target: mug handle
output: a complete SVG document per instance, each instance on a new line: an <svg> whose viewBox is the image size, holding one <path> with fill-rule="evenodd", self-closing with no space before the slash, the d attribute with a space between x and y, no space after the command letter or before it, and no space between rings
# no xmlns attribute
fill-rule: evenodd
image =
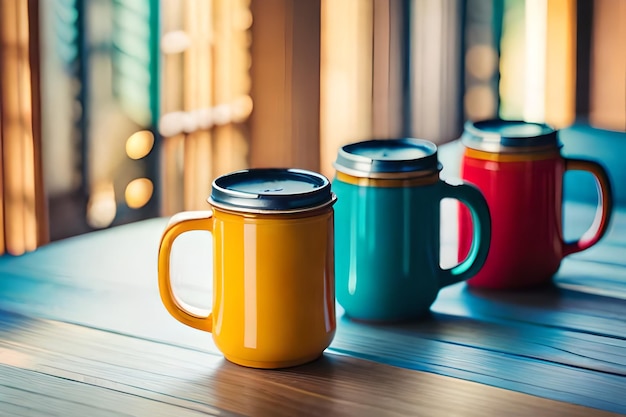
<svg viewBox="0 0 626 417"><path fill-rule="evenodd" d="M457 199L467 207L472 216L473 228L473 234L471 246L465 259L455 266L449 269L440 269L440 286L441 288L470 278L477 273L484 264L488 254L491 240L491 218L489 208L485 198L478 188L468 183L463 182L460 184L454 185L441 180L441 194L440 199L447 198Z"/></svg>
<svg viewBox="0 0 626 417"><path fill-rule="evenodd" d="M571 242L562 242L563 257L589 248L598 242L607 231L612 212L613 201L610 183L606 170L599 164L595 162L586 160L565 158L565 170L577 170L590 172L595 178L597 182L599 194L599 202L593 223L585 233L577 241Z"/></svg>
<svg viewBox="0 0 626 417"><path fill-rule="evenodd" d="M158 258L158 274L159 290L162 302L168 311L174 318L191 327L208 332L212 332L212 314L210 311L208 316L199 316L186 309L176 298L172 289L170 273L170 258L172 246L176 238L180 235L186 232L196 230L203 230L212 233L213 225L212 219L213 215L213 211L189 211L175 214L170 220L160 240Z"/></svg>

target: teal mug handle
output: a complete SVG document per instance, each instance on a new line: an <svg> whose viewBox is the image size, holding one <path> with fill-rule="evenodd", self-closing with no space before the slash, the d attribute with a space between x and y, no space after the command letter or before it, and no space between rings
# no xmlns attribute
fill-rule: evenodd
<svg viewBox="0 0 626 417"><path fill-rule="evenodd" d="M466 258L457 265L448 269L440 269L440 288L460 282L469 279L479 271L484 264L488 254L491 240L491 218L488 205L485 198L478 188L468 183L463 183L456 185L441 181L441 192L440 199L447 198L452 198L461 201L469 210L471 214L473 225L473 233L471 246Z"/></svg>

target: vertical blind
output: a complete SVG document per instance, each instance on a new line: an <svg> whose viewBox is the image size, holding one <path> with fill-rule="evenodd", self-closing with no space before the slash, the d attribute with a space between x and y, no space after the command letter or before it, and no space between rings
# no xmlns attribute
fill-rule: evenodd
<svg viewBox="0 0 626 417"><path fill-rule="evenodd" d="M372 138L382 139L406 136L418 137L441 143L459 137L463 121L463 41L465 1L457 0L337 0L323 0L321 4L321 102L320 125L321 171L328 176L333 174L332 163L336 156L337 148L348 142Z"/></svg>
<svg viewBox="0 0 626 417"><path fill-rule="evenodd" d="M159 8L160 23L150 19L150 30L160 30L160 86L150 90L151 102L158 103L158 136L155 140L160 166L156 175L161 215L205 207L212 180L219 175L242 168L264 166L309 168L331 177L338 146L361 139L415 136L441 143L458 137L464 120L498 116L548 122L562 128L581 118L596 127L626 131L626 55L622 54L626 31L621 23L626 17L626 3L609 0L583 1L553 0L163 0L149 4ZM39 1L0 0L1 40L0 67L0 253L20 254L49 240L42 169L39 84ZM46 173L54 172L54 158L46 158ZM126 2L111 0L119 12L126 10ZM88 134L107 138L106 128ZM56 147L72 142L53 140ZM46 117L54 110L47 105Z"/></svg>
<svg viewBox="0 0 626 417"><path fill-rule="evenodd" d="M210 23L203 26L190 24L189 17L173 29L206 30L209 58L193 57L198 40L192 40L181 58L166 57L164 82L184 86L178 94L164 90L165 111L189 110L218 104L211 89L237 77L250 77L249 91L241 91L254 106L249 118L236 125L241 134L220 157L214 152L219 142L213 127L198 133L181 133L165 140L167 150L166 165L168 172L180 171L185 178L176 180L164 202L185 201L184 208L205 196L217 171L213 167L220 161L237 161L222 170L251 166L285 166L314 169L332 178L332 163L341 144L364 139L415 136L442 143L458 138L464 121L497 116L550 123L559 128L569 126L580 116L598 127L622 129L625 100L623 72L625 67L618 43L624 32L616 23L613 39L603 23L617 21L626 9L620 2L594 1L592 29L588 34L593 61L590 72L577 73L585 31L576 25L586 17L578 13L578 2L567 0L315 0L304 2L289 0L252 0L248 3L235 2L231 9L241 8L251 15L247 43L236 44L216 32L218 0L197 10L196 18ZM250 67L233 65L226 58L217 56L219 44L229 45L231 53L249 53ZM577 107L578 96L590 93L590 113ZM192 90L201 102L171 103L171 97L188 97ZM188 69L183 81L169 75L176 65ZM217 69L230 66L230 75L222 80ZM581 78L589 78L588 88L576 88ZM174 16L177 10L168 10L163 16ZM193 2L182 8L188 13ZM190 69L195 65L202 76ZM240 154L226 156L231 150ZM178 65L172 59L181 59Z"/></svg>
<svg viewBox="0 0 626 417"><path fill-rule="evenodd" d="M47 214L45 208L41 167L41 140L39 98L38 2L33 0L26 1L0 0L1 37L0 62L0 233L0 254L5 253L16 255L29 251L46 242L48 238Z"/></svg>
<svg viewBox="0 0 626 417"><path fill-rule="evenodd" d="M603 128L626 132L626 2L622 1L602 0L595 0L592 15L593 38L591 54L589 112L589 120L592 124Z"/></svg>
<svg viewBox="0 0 626 417"><path fill-rule="evenodd" d="M252 109L249 72L249 37L248 30L252 22L248 0L164 0L162 4L163 28L161 47L163 55L161 110L159 129L162 136L162 214L167 215L183 210L204 209L212 180L218 175L247 167L249 139L245 123Z"/></svg>
<svg viewBox="0 0 626 417"><path fill-rule="evenodd" d="M252 167L289 167L319 170L320 159L320 0L297 1L293 0L271 0L265 1L253 0L250 5L253 19L251 29L250 64L251 92L254 108L249 121L251 140L249 162Z"/></svg>

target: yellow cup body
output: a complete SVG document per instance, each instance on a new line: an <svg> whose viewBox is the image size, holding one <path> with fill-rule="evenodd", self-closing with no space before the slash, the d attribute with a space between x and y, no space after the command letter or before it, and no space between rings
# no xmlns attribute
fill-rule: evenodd
<svg viewBox="0 0 626 417"><path fill-rule="evenodd" d="M218 209L202 220L174 220L166 230L161 241L159 269L159 278L162 299L169 312L183 323L212 333L216 345L228 360L241 365L259 368L278 368L299 365L315 359L328 347L334 335L336 326L335 314L333 212L332 208L326 208L309 213L272 215L240 213ZM199 229L213 231L213 301L211 314L206 318L194 316L178 303L173 295L169 281L169 265L165 266L165 258L169 259L170 244L181 232Z"/></svg>

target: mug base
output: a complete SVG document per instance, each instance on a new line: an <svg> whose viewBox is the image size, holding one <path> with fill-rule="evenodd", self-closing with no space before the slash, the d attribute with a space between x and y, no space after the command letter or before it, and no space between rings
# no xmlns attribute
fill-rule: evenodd
<svg viewBox="0 0 626 417"><path fill-rule="evenodd" d="M318 359L322 356L322 353L309 356L292 360L284 361L256 361L232 357L227 355L223 355L228 361L241 366L250 368L265 369L277 369L293 367L301 365L314 361Z"/></svg>

